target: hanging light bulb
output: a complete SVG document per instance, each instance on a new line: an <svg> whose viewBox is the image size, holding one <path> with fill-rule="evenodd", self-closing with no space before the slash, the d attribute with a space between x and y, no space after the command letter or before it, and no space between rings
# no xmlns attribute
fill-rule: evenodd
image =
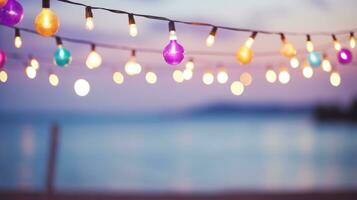
<svg viewBox="0 0 357 200"><path fill-rule="evenodd" d="M25 69L25 72L28 78L31 79L35 79L37 74L37 70L31 66L27 66Z"/></svg>
<svg viewBox="0 0 357 200"><path fill-rule="evenodd" d="M283 68L285 67L281 68L280 72L279 73L279 77L278 77L280 82L283 84L287 84L290 80L290 75L287 69L288 68Z"/></svg>
<svg viewBox="0 0 357 200"><path fill-rule="evenodd" d="M183 72L180 70L175 70L173 73L173 77L174 81L178 83L182 83L184 81Z"/></svg>
<svg viewBox="0 0 357 200"><path fill-rule="evenodd" d="M341 82L341 77L339 73L337 72L339 71L333 71L330 75L330 82L332 86L336 87L340 86Z"/></svg>
<svg viewBox="0 0 357 200"><path fill-rule="evenodd" d="M307 51L310 52L314 51L314 46L311 40L311 37L308 33L307 37L306 46Z"/></svg>
<svg viewBox="0 0 357 200"><path fill-rule="evenodd" d="M121 72L117 71L118 72L114 72L112 77L114 82L119 85L122 84L123 84L124 80L124 76Z"/></svg>
<svg viewBox="0 0 357 200"><path fill-rule="evenodd" d="M233 95L238 96L242 95L244 91L245 87L244 88L244 84L239 81L235 81L231 84L230 88Z"/></svg>
<svg viewBox="0 0 357 200"><path fill-rule="evenodd" d="M4 83L7 82L8 78L8 75L6 71L2 70L0 70L0 82Z"/></svg>
<svg viewBox="0 0 357 200"><path fill-rule="evenodd" d="M267 69L265 76L267 81L270 83L275 83L277 79L277 75L274 70L270 69Z"/></svg>
<svg viewBox="0 0 357 200"><path fill-rule="evenodd" d="M221 67L218 72L216 78L218 83L223 84L227 83L227 82L229 78L229 76L225 68L223 67Z"/></svg>
<svg viewBox="0 0 357 200"><path fill-rule="evenodd" d="M351 62L353 58L352 53L349 49L343 48L338 52L338 55L337 55L339 63L344 64L344 65L347 64L351 63Z"/></svg>
<svg viewBox="0 0 357 200"><path fill-rule="evenodd" d="M313 68L309 65L306 63L306 64L303 68L303 76L308 79L312 78L312 77L314 73Z"/></svg>
<svg viewBox="0 0 357 200"><path fill-rule="evenodd" d="M286 57L290 59L294 58L296 56L297 52L297 51L293 45L291 44L293 43L288 42L286 39L285 35L283 34L279 35L281 36L282 45L280 51L281 54Z"/></svg>
<svg viewBox="0 0 357 200"><path fill-rule="evenodd" d="M5 52L0 49L0 69L3 68L6 63L7 57Z"/></svg>
<svg viewBox="0 0 357 200"><path fill-rule="evenodd" d="M15 33L14 42L14 46L17 48L21 48L22 44L22 38L21 40L20 30L17 28L15 28Z"/></svg>
<svg viewBox="0 0 357 200"><path fill-rule="evenodd" d="M183 72L183 76L184 80L188 80L192 79L193 75L193 71L191 69L187 69L187 67Z"/></svg>
<svg viewBox="0 0 357 200"><path fill-rule="evenodd" d="M88 81L84 79L79 79L75 81L74 88L75 92L78 96L83 97L87 95L90 91L90 85Z"/></svg>
<svg viewBox="0 0 357 200"><path fill-rule="evenodd" d="M167 64L173 65L177 65L181 63L184 58L184 49L177 41L176 31L175 27L174 22L170 21L169 24L170 41L168 45L164 48L163 52L163 56Z"/></svg>
<svg viewBox="0 0 357 200"><path fill-rule="evenodd" d="M320 53L315 51L311 51L313 52L310 52L308 56L308 60L309 64L313 67L315 67L315 68L320 66L322 62L322 57Z"/></svg>
<svg viewBox="0 0 357 200"><path fill-rule="evenodd" d="M0 0L0 8L4 7L6 5L8 1L9 0Z"/></svg>
<svg viewBox="0 0 357 200"><path fill-rule="evenodd" d="M185 68L191 70L193 70L195 66L194 65L194 61L191 57L191 59L188 59L190 60L186 63Z"/></svg>
<svg viewBox="0 0 357 200"><path fill-rule="evenodd" d="M341 46L341 45L338 40L336 36L337 35L332 34L333 44L336 51L340 51L342 47Z"/></svg>
<svg viewBox="0 0 357 200"><path fill-rule="evenodd" d="M295 69L299 67L300 63L297 57L292 57L290 60L290 66Z"/></svg>
<svg viewBox="0 0 357 200"><path fill-rule="evenodd" d="M42 0L42 9L40 13L37 16L34 23L36 31L41 35L46 37L53 36L58 31L60 24L59 19L55 13L50 9L50 0Z"/></svg>
<svg viewBox="0 0 357 200"><path fill-rule="evenodd" d="M86 26L86 29L91 31L92 30L94 29L94 25L93 16L92 8L90 6L86 6L85 9Z"/></svg>
<svg viewBox="0 0 357 200"><path fill-rule="evenodd" d="M100 66L102 63L102 59L101 55L96 52L96 47L93 43L91 46L91 51L88 55L86 60L86 64L89 69L94 69L100 67Z"/></svg>
<svg viewBox="0 0 357 200"><path fill-rule="evenodd" d="M138 62L137 64L136 57L136 51L134 50L131 51L131 56L129 60L125 65L125 70L128 75L132 76L140 74L141 70L142 72L142 67Z"/></svg>
<svg viewBox="0 0 357 200"><path fill-rule="evenodd" d="M246 44L241 47L240 47L236 54L236 57L240 64L246 64L250 63L253 59L254 54L251 48L254 42L257 35L257 32L253 32L252 34L245 43Z"/></svg>
<svg viewBox="0 0 357 200"><path fill-rule="evenodd" d="M30 55L29 58L29 66L30 66L36 70L39 70L40 66L40 63L39 62L34 56Z"/></svg>
<svg viewBox="0 0 357 200"><path fill-rule="evenodd" d="M211 85L214 81L214 75L209 71L207 71L203 74L202 79L203 83L207 85Z"/></svg>
<svg viewBox="0 0 357 200"><path fill-rule="evenodd" d="M62 67L66 66L71 63L72 59L71 53L67 49L63 47L63 44L61 38L57 37L56 38L57 50L55 51L54 58L54 63L58 66Z"/></svg>
<svg viewBox="0 0 357 200"><path fill-rule="evenodd" d="M50 85L54 86L52 87L57 87L59 84L59 79L57 75L53 73L50 73L48 78Z"/></svg>
<svg viewBox="0 0 357 200"><path fill-rule="evenodd" d="M145 78L147 82L147 83L151 84L155 84L157 81L157 76L154 72L150 71L148 71L145 76Z"/></svg>
<svg viewBox="0 0 357 200"><path fill-rule="evenodd" d="M327 54L324 54L323 56L323 60L321 65L323 70L323 71L327 72L331 72L332 68L332 66L329 60L328 61L328 57Z"/></svg>
<svg viewBox="0 0 357 200"><path fill-rule="evenodd" d="M2 1L0 5L0 24L4 24L8 26L13 26L17 24L22 20L24 13L22 5L16 0L8 0L6 1L2 0Z"/></svg>
<svg viewBox="0 0 357 200"><path fill-rule="evenodd" d="M209 47L213 46L214 42L215 42L215 38L217 31L217 27L212 27L212 29L209 35L206 40L206 46Z"/></svg>
<svg viewBox="0 0 357 200"><path fill-rule="evenodd" d="M134 15L133 14L129 14L128 16L129 24L129 32L130 36L135 37L139 34L138 33L137 27L135 21Z"/></svg>
<svg viewBox="0 0 357 200"><path fill-rule="evenodd" d="M246 72L242 73L240 77L240 81L244 86L248 86L252 84L253 79L250 73Z"/></svg>
<svg viewBox="0 0 357 200"><path fill-rule="evenodd" d="M351 48L355 48L356 44L356 40L353 32L351 32L350 35L350 46Z"/></svg>

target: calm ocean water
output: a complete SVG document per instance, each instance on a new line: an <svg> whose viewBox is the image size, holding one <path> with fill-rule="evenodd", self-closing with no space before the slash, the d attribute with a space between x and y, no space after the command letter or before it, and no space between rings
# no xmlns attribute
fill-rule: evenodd
<svg viewBox="0 0 357 200"><path fill-rule="evenodd" d="M173 191L180 192L242 190L275 190L279 191L329 189L357 189L357 125L338 123L317 123L308 114L298 115L253 115L225 116L175 119L151 118L137 120L133 119L98 120L61 120L60 145L55 185L57 190L79 190L160 192ZM18 122L0 122L0 188L40 190L44 189L49 140L49 122L40 120L29 122L24 121Z"/></svg>

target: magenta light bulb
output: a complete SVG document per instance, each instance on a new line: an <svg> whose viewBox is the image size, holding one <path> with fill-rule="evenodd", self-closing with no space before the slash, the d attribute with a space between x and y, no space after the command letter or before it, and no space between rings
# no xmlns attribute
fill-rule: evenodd
<svg viewBox="0 0 357 200"><path fill-rule="evenodd" d="M4 7L0 8L0 23L3 24L10 26L16 25L17 24L22 20L24 13L23 8L21 4L15 0L8 0L7 4Z"/></svg>
<svg viewBox="0 0 357 200"><path fill-rule="evenodd" d="M164 48L163 52L163 56L166 62L167 63L171 65L175 65L179 64L183 61L184 57L184 50L183 46L178 43L175 31L175 27L173 22L169 22L170 40L169 44Z"/></svg>
<svg viewBox="0 0 357 200"><path fill-rule="evenodd" d="M338 52L337 58L338 56L338 61L342 64L348 64L352 61L353 55L352 57L352 53L349 49L343 48Z"/></svg>
<svg viewBox="0 0 357 200"><path fill-rule="evenodd" d="M5 52L0 49L0 68L3 68L6 62L6 56Z"/></svg>

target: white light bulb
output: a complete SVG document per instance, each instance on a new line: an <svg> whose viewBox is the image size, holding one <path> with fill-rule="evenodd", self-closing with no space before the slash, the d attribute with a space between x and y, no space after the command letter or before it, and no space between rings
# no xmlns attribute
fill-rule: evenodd
<svg viewBox="0 0 357 200"><path fill-rule="evenodd" d="M25 72L27 76L29 79L33 79L36 78L37 72L35 68L31 66L27 66L25 70Z"/></svg>
<svg viewBox="0 0 357 200"><path fill-rule="evenodd" d="M303 73L304 77L308 79L312 78L312 77L314 73L313 68L310 66L305 66L303 69Z"/></svg>
<svg viewBox="0 0 357 200"><path fill-rule="evenodd" d="M92 17L88 17L87 19L86 17L86 29L91 31L92 30L94 29L94 22Z"/></svg>
<svg viewBox="0 0 357 200"><path fill-rule="evenodd" d="M174 81L178 83L182 83L184 81L183 72L179 70L175 70L173 73L173 77Z"/></svg>
<svg viewBox="0 0 357 200"><path fill-rule="evenodd" d="M295 57L294 57L290 59L290 64L292 68L298 68L300 64L299 60Z"/></svg>
<svg viewBox="0 0 357 200"><path fill-rule="evenodd" d="M59 85L59 79L57 75L55 74L50 74L48 80L49 78L49 83L53 86L55 87Z"/></svg>
<svg viewBox="0 0 357 200"><path fill-rule="evenodd" d="M214 81L214 75L210 72L205 72L202 78L203 83L207 85L211 85Z"/></svg>
<svg viewBox="0 0 357 200"><path fill-rule="evenodd" d="M83 79L79 79L75 81L74 88L75 92L77 95L82 97L88 95L88 94L90 91L90 86L87 80Z"/></svg>
<svg viewBox="0 0 357 200"><path fill-rule="evenodd" d="M8 78L8 75L6 71L0 71L0 82L4 83L7 82Z"/></svg>
<svg viewBox="0 0 357 200"><path fill-rule="evenodd" d="M183 72L183 78L186 80L190 80L193 76L193 71L189 69L186 68Z"/></svg>
<svg viewBox="0 0 357 200"><path fill-rule="evenodd" d="M341 78L339 73L337 72L332 72L330 76L330 82L332 86L336 87L340 86L341 82Z"/></svg>
<svg viewBox="0 0 357 200"><path fill-rule="evenodd" d="M113 73L113 77L112 77L114 82L117 84L119 84L119 85L123 83L124 81L124 77L122 73L120 72L115 72Z"/></svg>
<svg viewBox="0 0 357 200"><path fill-rule="evenodd" d="M226 71L219 71L217 75L217 79L218 83L223 84L227 83L227 82L229 78L229 77Z"/></svg>
<svg viewBox="0 0 357 200"><path fill-rule="evenodd" d="M284 70L279 73L279 77L278 77L280 82L283 84L287 84L290 80L290 75L288 71Z"/></svg>
<svg viewBox="0 0 357 200"><path fill-rule="evenodd" d="M147 82L147 83L151 84L155 84L157 81L157 75L153 72L149 71L151 72L147 72L145 78Z"/></svg>
<svg viewBox="0 0 357 200"><path fill-rule="evenodd" d="M86 60L86 64L89 69L94 69L100 67L100 66L102 63L102 59L101 55L97 53L97 52L93 50L94 51L91 51L88 55Z"/></svg>
<svg viewBox="0 0 357 200"><path fill-rule="evenodd" d="M277 74L272 70L270 69L266 71L266 75L264 76L266 76L266 80L270 83L272 83L276 82L277 78Z"/></svg>
<svg viewBox="0 0 357 200"><path fill-rule="evenodd" d="M231 85L230 88L233 95L238 96L242 95L244 91L245 88L244 87L243 83L242 83L238 81L234 81Z"/></svg>

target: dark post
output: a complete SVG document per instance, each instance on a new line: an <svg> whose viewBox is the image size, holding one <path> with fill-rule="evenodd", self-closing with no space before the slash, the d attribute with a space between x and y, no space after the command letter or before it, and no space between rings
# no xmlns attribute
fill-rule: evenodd
<svg viewBox="0 0 357 200"><path fill-rule="evenodd" d="M46 190L47 196L47 200L53 200L54 198L54 192L55 194L54 188L55 174L56 160L58 148L59 136L59 128L57 124L53 124L50 129L50 145L47 170Z"/></svg>

